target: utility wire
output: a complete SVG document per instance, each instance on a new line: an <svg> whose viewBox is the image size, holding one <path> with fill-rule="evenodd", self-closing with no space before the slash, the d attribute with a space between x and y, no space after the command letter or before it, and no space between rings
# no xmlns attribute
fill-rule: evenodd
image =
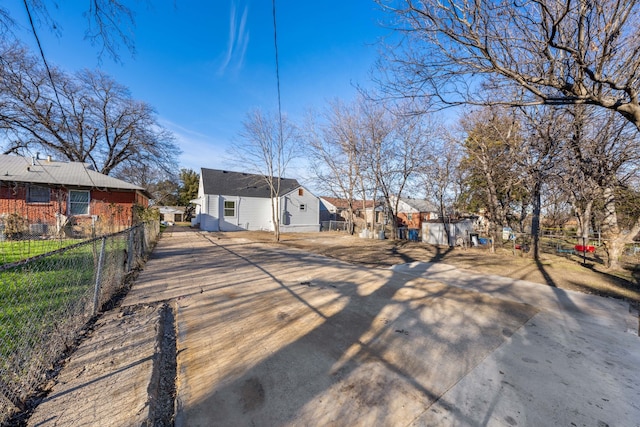
<svg viewBox="0 0 640 427"><path fill-rule="evenodd" d="M278 49L277 36L276 11L276 0L272 0L272 9L274 32L275 58L276 71L277 89L278 114L279 120L279 138L280 146L282 146L283 132L283 123L282 119L281 98L280 81L279 68Z"/></svg>
<svg viewBox="0 0 640 427"><path fill-rule="evenodd" d="M281 163L281 159L283 147L283 125L281 103L280 76L279 73L278 47L277 38L276 9L276 0L272 0L272 10L274 33L275 59L276 71L277 91L278 113L278 122L279 126L278 139L278 148L277 152L278 160L277 164L278 170L276 195L279 203L280 189L281 181L283 172ZM280 219L279 217L276 223L276 227L280 228ZM273 176L271 179L271 186L273 186ZM273 165L273 157L271 161ZM277 207L278 211L281 208ZM271 167L273 173L273 166L272 168Z"/></svg>
<svg viewBox="0 0 640 427"><path fill-rule="evenodd" d="M30 25L38 47L40 55L43 61L50 82L52 86L57 103L60 108L63 119L68 129L70 129L64 110L62 106L56 86L49 66L44 53L40 40L35 27L30 9L27 0L23 0L24 5L26 10ZM73 138L72 134L70 138Z"/></svg>
<svg viewBox="0 0 640 427"><path fill-rule="evenodd" d="M75 142L71 128L59 97L58 91L49 66L47 61L38 35L35 27L30 9L27 0L23 0L24 6L28 16L29 22L39 50L40 55L43 61L50 82L58 105L60 109L63 121L67 128L69 137L74 145ZM91 176L84 166L83 167L93 187L98 188L95 184Z"/></svg>

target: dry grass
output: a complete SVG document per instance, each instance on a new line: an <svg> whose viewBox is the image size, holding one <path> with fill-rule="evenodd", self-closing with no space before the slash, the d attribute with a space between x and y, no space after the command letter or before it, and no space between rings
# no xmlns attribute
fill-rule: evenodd
<svg viewBox="0 0 640 427"><path fill-rule="evenodd" d="M272 232L234 232L232 233L215 233L221 238L241 238L254 241L297 248L350 262L369 266L386 267L396 264L418 261L429 262L442 262L473 271L509 277L580 292L623 299L640 306L640 268L636 265L634 269L619 271L609 271L605 269L599 259L591 256L583 266L581 257L568 255L543 254L540 260L536 261L527 256L523 257L519 251L515 256L510 249L500 248L494 254L485 248L456 248L438 247L417 242L365 239L339 232L307 233L282 233L280 242L275 242Z"/></svg>

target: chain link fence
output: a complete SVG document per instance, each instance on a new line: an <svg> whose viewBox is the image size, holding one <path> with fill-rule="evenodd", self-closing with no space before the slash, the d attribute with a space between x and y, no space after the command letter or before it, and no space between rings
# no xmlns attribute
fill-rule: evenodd
<svg viewBox="0 0 640 427"><path fill-rule="evenodd" d="M83 327L116 295L125 290L125 278L140 266L144 258L151 250L159 234L159 221L154 221L140 224L125 230L79 242L73 239L66 241L54 242L54 250L37 255L16 261L9 257L0 260L0 425L4 425L13 414L27 409L29 397L35 394L54 372L56 363L75 343ZM0 253L4 244L13 242L0 242Z"/></svg>
<svg viewBox="0 0 640 427"><path fill-rule="evenodd" d="M588 238L577 235L574 230L542 229L540 234L539 247L541 253L557 255L577 262L593 264L605 264L607 260L607 254L604 247L605 241L599 233L590 233ZM506 228L502 235L497 239L496 248L511 251L514 255L523 256L531 250L532 244L532 238L530 233L520 233ZM635 242L626 245L619 261L626 268L633 270L640 266L640 242ZM491 239L487 236L479 238L479 243L471 242L472 246L489 249Z"/></svg>
<svg viewBox="0 0 640 427"><path fill-rule="evenodd" d="M321 221L321 225L320 230L323 231L346 231L348 226L346 221L336 221L330 220L332 221Z"/></svg>

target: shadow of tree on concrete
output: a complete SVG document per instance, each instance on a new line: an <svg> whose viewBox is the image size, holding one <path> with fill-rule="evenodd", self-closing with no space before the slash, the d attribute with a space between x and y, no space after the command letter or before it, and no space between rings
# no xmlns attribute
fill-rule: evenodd
<svg viewBox="0 0 640 427"><path fill-rule="evenodd" d="M447 390L496 348L537 311L532 307L421 279L390 270L366 269L312 254L248 244L222 244L212 239L210 254L219 259L219 265L209 265L207 275L213 277L235 267L241 272L233 282L214 280L204 286L206 298L184 305L179 311L179 318L185 319L178 333L185 338L182 365L186 375L182 390L186 399L180 402L176 425L281 425L286 423L360 425L408 423L418 417ZM195 363L195 358L211 367L190 367L185 363ZM467 425L480 425L472 419L465 419ZM207 339L208 347L199 339Z"/></svg>

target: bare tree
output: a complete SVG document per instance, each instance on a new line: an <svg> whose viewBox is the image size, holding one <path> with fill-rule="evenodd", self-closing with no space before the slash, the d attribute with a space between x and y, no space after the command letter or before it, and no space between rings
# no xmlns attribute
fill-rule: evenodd
<svg viewBox="0 0 640 427"><path fill-rule="evenodd" d="M124 45L132 54L136 51L132 35L135 24L135 18L134 13L130 6L131 2L116 0L89 0L84 15L87 21L87 28L85 32L85 38L98 48L100 58L106 54L116 61L120 60L120 46ZM54 0L24 0L23 5L30 22L31 30L37 38L38 29L48 29L58 36L61 36L62 32L56 21L55 13L50 12L50 8L57 9L59 3ZM0 6L0 34L15 36L14 31L17 23L8 8Z"/></svg>
<svg viewBox="0 0 640 427"><path fill-rule="evenodd" d="M365 142L366 156L369 160L369 168L374 186L381 193L388 218L392 218L392 238L398 238L398 227L397 218L399 202L407 185L414 179L418 180L418 172L422 170L429 143L436 133L436 128L429 115L421 114L414 114L416 106L408 101L392 105L386 105L372 102L368 102L368 108L364 110L363 135Z"/></svg>
<svg viewBox="0 0 640 427"><path fill-rule="evenodd" d="M553 170L557 170L556 165L560 160L559 154L562 149L565 136L568 132L569 124L564 116L557 108L548 107L546 108L523 108L519 109L524 136L520 150L524 155L518 157L518 166L522 168L526 175L524 179L528 186L532 209L530 234L532 243L532 255L535 260L539 260L540 254L540 241L543 189L550 179Z"/></svg>
<svg viewBox="0 0 640 427"><path fill-rule="evenodd" d="M609 268L620 269L619 261L626 243L630 242L640 231L640 212L634 212L627 220L626 227L621 227L619 218L620 194L632 183L637 180L640 160L640 138L636 130L625 121L613 114L601 114L598 110L581 109L573 110L574 130L568 149L569 161L578 168L579 172L569 171L571 175L584 178L584 182L578 187L582 192L574 191L572 198L574 203L582 201L582 235L588 237L591 210L600 207L602 212L601 227ZM599 207L597 201L602 201Z"/></svg>
<svg viewBox="0 0 640 427"><path fill-rule="evenodd" d="M289 162L295 157L299 141L299 133L297 127L287 120L287 116L282 116L282 121L277 114L264 113L259 109L254 109L248 113L242 124L243 127L239 134L240 139L230 152L238 165L244 169L262 176L270 189L272 221L274 228L274 237L277 242L280 238L280 188L281 180L285 175Z"/></svg>
<svg viewBox="0 0 640 427"><path fill-rule="evenodd" d="M454 209L454 205L459 198L460 170L460 163L462 159L462 151L458 142L452 135L445 133L443 128L441 138L435 138L429 143L429 147L424 154L425 163L420 173L424 181L424 185L426 190L427 198L433 200L439 211L438 215L443 225ZM444 229L447 236L447 241L451 242L450 228L445 226Z"/></svg>
<svg viewBox="0 0 640 427"><path fill-rule="evenodd" d="M463 0L403 0L396 2L376 0L397 18L391 25L403 33L399 46L392 46L387 57L393 65L394 77L388 88L406 96L426 96L448 105L467 103L479 105L497 104L520 105L561 105L576 104L593 105L615 111L640 129L640 98L638 93L640 82L640 8L636 0L579 0L571 1L547 0L504 1L484 0L471 1ZM525 98L501 99L486 91L478 91L482 87L495 89L510 87L525 89Z"/></svg>
<svg viewBox="0 0 640 427"><path fill-rule="evenodd" d="M146 103L132 99L128 89L100 71L85 70L74 75L70 75L53 68L47 71L22 47L15 45L4 47L0 60L0 128L9 142L4 148L5 152L41 151L73 161L87 162L100 172L106 174L124 173L136 167L152 166L170 173L176 169L176 158L180 151L175 143L173 135L157 123L154 110Z"/></svg>
<svg viewBox="0 0 640 427"><path fill-rule="evenodd" d="M371 196L370 185L366 170L367 164L363 133L363 108L367 101L362 95L351 103L347 104L340 100L331 101L328 107L321 116L322 122L318 123L313 115L309 117L306 124L308 149L319 187L323 188L331 194L348 202L347 221L350 233L354 232L356 201L359 196L363 204L362 209L366 213L366 200Z"/></svg>

